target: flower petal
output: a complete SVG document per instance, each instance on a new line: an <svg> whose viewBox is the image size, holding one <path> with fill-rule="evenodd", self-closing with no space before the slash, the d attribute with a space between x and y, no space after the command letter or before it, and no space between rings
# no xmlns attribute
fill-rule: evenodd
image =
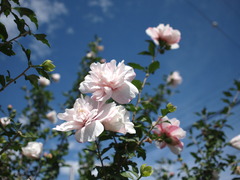
<svg viewBox="0 0 240 180"><path fill-rule="evenodd" d="M95 121L91 123L84 127L80 129L75 133L75 137L77 141L82 143L83 142L89 141L90 142L95 141L98 136L103 132L104 128L101 122L99 121Z"/></svg>

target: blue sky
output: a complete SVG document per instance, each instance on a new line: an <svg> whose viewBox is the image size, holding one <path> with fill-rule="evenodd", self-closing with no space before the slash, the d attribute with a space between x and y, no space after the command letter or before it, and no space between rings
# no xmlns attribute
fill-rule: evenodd
<svg viewBox="0 0 240 180"><path fill-rule="evenodd" d="M109 61L113 59L120 61L124 59L126 63L131 62L135 62L144 65L151 61L145 56L136 55L137 53L147 49L147 44L143 41L150 39L145 33L146 28L156 26L161 23L170 24L172 27L181 31L182 37L179 49L168 52L156 58L161 61L161 68L154 76L149 78L149 82L154 86L156 81L160 83L163 75L178 70L183 78L183 82L177 90L181 91L169 100L178 107L177 111L170 116L180 119L183 128L193 123L197 118L193 112L200 111L204 106L214 111L223 106L220 102L221 93L232 85L234 79L240 79L240 27L239 14L240 1L236 0L153 0L149 1L145 0L73 0L69 1L63 0L56 0L52 1L48 0L32 0L32 2L26 0L25 5L35 10L39 18L40 28L38 32L46 33L51 45L50 49L31 39L24 40L23 43L33 49L33 63L39 64L46 59L52 59L56 67L56 72L60 73L62 77L60 82L48 87L55 92L55 100L53 105L58 110L60 104L64 103L65 99L61 94L70 89L76 77L79 61L86 53L87 49L87 43L93 40L96 34L103 39L104 51L99 54ZM12 104L15 108L20 109L26 105L23 99L23 93L19 88L27 82L21 79L14 85L9 86L5 91L0 93L1 104L3 107ZM10 59L0 55L0 60L1 64L0 73L5 73L7 68L11 71L13 76L18 75L26 66L26 62L22 56L14 57ZM158 158L169 151L156 149L151 146L150 151L155 153ZM239 111L234 117L233 122L239 126ZM73 150L71 157L68 159L73 161L77 154L77 152ZM148 158L147 163L151 165L155 164L154 159ZM229 134L229 138L238 134L240 130L236 130L233 134ZM13 26L8 25L9 31L14 34ZM212 22L217 22L219 26L213 26ZM142 74L137 74L137 79L141 78ZM72 147L80 145L73 142ZM9 21L0 19L6 23ZM13 63L15 67L11 67Z"/></svg>

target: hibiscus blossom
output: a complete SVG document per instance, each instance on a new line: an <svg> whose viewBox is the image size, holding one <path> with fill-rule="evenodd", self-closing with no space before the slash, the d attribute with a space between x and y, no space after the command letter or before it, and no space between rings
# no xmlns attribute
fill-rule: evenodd
<svg viewBox="0 0 240 180"><path fill-rule="evenodd" d="M68 109L63 113L59 113L57 118L68 121L64 123L55 127L54 129L60 131L65 131L76 130L75 137L78 142L95 141L98 136L104 131L104 127L106 127L106 130L123 133L129 132L130 133L135 133L135 131L133 123L129 121L128 113L127 112L122 106L118 106L114 103L104 104L96 101L87 96L78 98L74 104L74 106L72 109ZM122 111L119 110L122 109Z"/></svg>
<svg viewBox="0 0 240 180"><path fill-rule="evenodd" d="M161 40L165 42L172 47L171 48L171 49L175 49L179 48L178 42L179 42L181 38L181 34L179 30L176 30L169 26L169 24L165 25L164 24L160 24L156 27L149 27L146 31L147 35L149 35L155 43L155 44L159 45L159 41Z"/></svg>
<svg viewBox="0 0 240 180"><path fill-rule="evenodd" d="M138 93L138 89L130 82L135 78L136 75L132 67L128 66L124 64L124 61L120 62L116 67L116 60L112 60L108 63L92 63L90 67L91 70L82 83L80 83L80 87L79 90L83 93L93 93L92 98L97 101L101 101L104 102L110 98L114 99L117 102L121 104L125 104L130 102Z"/></svg>
<svg viewBox="0 0 240 180"><path fill-rule="evenodd" d="M153 130L153 133L159 137L158 142L157 140L156 145L162 149L163 148L167 146L169 147L171 151L175 154L179 154L182 151L184 143L179 140L186 136L186 132L181 128L179 127L180 123L180 121L175 118L169 120L167 117L163 117L165 118L161 118L157 125L154 123L155 126Z"/></svg>
<svg viewBox="0 0 240 180"><path fill-rule="evenodd" d="M233 145L231 146L237 149L240 150L240 135L238 135L236 136L230 140L230 145Z"/></svg>

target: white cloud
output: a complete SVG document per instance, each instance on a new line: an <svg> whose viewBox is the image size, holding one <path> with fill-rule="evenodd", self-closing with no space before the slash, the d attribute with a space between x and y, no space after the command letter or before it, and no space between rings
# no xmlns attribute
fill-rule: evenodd
<svg viewBox="0 0 240 180"><path fill-rule="evenodd" d="M21 6L25 6L31 9L35 12L38 19L39 25L47 24L47 33L51 33L57 28L60 26L61 22L59 17L68 13L68 11L64 4L59 2L47 0L43 0L39 1L24 1Z"/></svg>
<svg viewBox="0 0 240 180"><path fill-rule="evenodd" d="M67 34L74 34L75 32L73 28L72 27L68 27L66 31Z"/></svg>
<svg viewBox="0 0 240 180"><path fill-rule="evenodd" d="M92 12L90 9L90 13L85 16L85 18L94 23L99 23L104 21L104 18L113 18L113 14L110 11L110 10L113 6L114 5L112 1L113 0L90 0L89 2L88 0L88 5L90 8L95 7L98 9L100 9L100 12Z"/></svg>
<svg viewBox="0 0 240 180"><path fill-rule="evenodd" d="M103 13L107 13L109 12L109 8L113 6L113 4L111 0L93 0L89 1L89 6L95 6L100 7Z"/></svg>

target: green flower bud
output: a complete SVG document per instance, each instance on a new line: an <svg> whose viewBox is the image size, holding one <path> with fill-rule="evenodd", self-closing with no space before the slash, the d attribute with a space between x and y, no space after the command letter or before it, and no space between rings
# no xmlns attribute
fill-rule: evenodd
<svg viewBox="0 0 240 180"><path fill-rule="evenodd" d="M54 70L55 66L51 60L46 60L39 66L43 67L43 70L48 71L50 72Z"/></svg>
<svg viewBox="0 0 240 180"><path fill-rule="evenodd" d="M140 168L140 172L142 177L147 177L152 175L153 171L152 167L150 166L146 166L146 164L143 164Z"/></svg>

